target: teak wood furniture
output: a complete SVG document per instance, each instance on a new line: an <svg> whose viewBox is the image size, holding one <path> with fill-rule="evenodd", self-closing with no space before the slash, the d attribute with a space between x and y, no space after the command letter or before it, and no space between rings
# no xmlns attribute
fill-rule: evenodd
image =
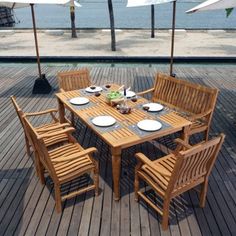
<svg viewBox="0 0 236 236"><path fill-rule="evenodd" d="M200 207L204 207L205 205L208 183L208 179L218 154L220 150L225 137L223 133L220 136L209 141L206 141L194 146L190 146L178 138L179 144L178 149L173 153L153 161L149 160L143 153L138 153L134 156L138 159L138 163L135 169L135 195L136 201L140 197L158 212L162 217L162 227L165 231L168 227L168 222L170 203L171 199L192 188L200 184L201 184L200 201ZM139 191L139 179L145 181L163 200L163 204L162 208L156 204L143 192ZM180 151L182 146L186 149L181 151Z"/></svg>
<svg viewBox="0 0 236 236"><path fill-rule="evenodd" d="M155 119L151 113L145 111L141 108L143 104L149 102L144 98L140 97L137 102L127 101L128 105L133 108L132 112L129 114L121 114L116 108L112 107L105 102L106 100L105 96L107 91L104 87L100 97L85 92L85 90L80 90L58 93L56 95L58 99L60 121L64 122L65 107L75 114L102 139L110 146L112 157L112 169L114 188L114 196L115 200L119 200L120 196L120 192L119 185L120 177L121 155L122 149L157 138L179 131L183 131L183 138L184 140L188 139L188 132L191 122L171 111L163 114L158 117L159 121L167 124L167 127L155 132L147 132L135 131L136 124L143 119ZM109 115L115 118L117 122L113 127L104 130L92 124L91 119L100 115ZM70 103L69 99L80 96L89 98L90 102L88 106L75 106ZM112 84L110 90L116 90L121 86Z"/></svg>
<svg viewBox="0 0 236 236"><path fill-rule="evenodd" d="M88 69L86 68L82 68L82 69L70 71L63 72L59 72L57 75L58 80L59 88L61 92L68 91L85 88L91 85L90 73ZM72 125L74 126L74 114L72 111L71 115L71 119L70 120Z"/></svg>
<svg viewBox="0 0 236 236"><path fill-rule="evenodd" d="M99 189L99 173L98 162L92 157L92 153L96 152L98 150L96 148L92 147L84 150L82 147L71 134L75 129L71 127L58 130L48 129L48 133L39 134L30 123L24 115L24 123L28 133L32 141L35 151L39 158L40 170L39 175L40 179L43 184L45 183L44 176L44 168L47 170L52 179L54 183L55 194L56 208L57 212L60 213L62 209L61 202L65 200L73 197L79 194L95 189L95 193L97 196ZM62 184L66 183L83 175L87 173L92 173L93 175L94 183L86 186L62 196L61 195L61 188ZM60 144L56 147L52 148L48 148L46 144L45 139L50 138L54 138L62 135L66 135L67 139L62 145L60 141Z"/></svg>
<svg viewBox="0 0 236 236"><path fill-rule="evenodd" d="M37 112L28 113L24 113L17 103L16 98L15 96L10 97L15 109L23 128L24 132L26 145L26 150L29 157L30 155L30 147L32 147L35 152L34 148L33 143L23 121L23 116L25 116L29 118L38 118L38 119L43 116L47 117L49 118L46 123L41 122L36 126L34 126L34 130L39 134L42 134L50 132L50 130L60 130L65 127L69 127L69 123L67 123L61 124L57 118L55 114L59 111L56 109L51 109L43 111ZM55 143L62 142L66 140L67 140L67 136L65 134L61 134L53 137L48 137L44 139L46 147L47 146L48 147L55 144ZM37 175L39 175L39 161L37 157L37 155L35 155L35 161L34 159Z"/></svg>
<svg viewBox="0 0 236 236"><path fill-rule="evenodd" d="M74 70L74 71L59 72L57 75L59 87L61 91L71 91L77 89L85 88L91 85L89 70L85 68L85 69Z"/></svg>
<svg viewBox="0 0 236 236"><path fill-rule="evenodd" d="M196 133L205 132L206 141L208 139L210 126L218 94L218 89L211 88L181 80L161 73L157 73L153 88L147 90L137 94L142 95L152 92L152 100L155 102L159 102L169 107L174 109L182 116L186 118L192 122L191 129L190 127L189 136Z"/></svg>

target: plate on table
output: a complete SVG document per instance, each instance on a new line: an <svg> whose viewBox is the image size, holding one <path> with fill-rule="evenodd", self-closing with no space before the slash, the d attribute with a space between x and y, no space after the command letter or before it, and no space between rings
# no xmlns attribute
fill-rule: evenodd
<svg viewBox="0 0 236 236"><path fill-rule="evenodd" d="M146 103L148 104L144 104L143 107L149 107L148 111L153 112L157 112L163 110L164 107L162 107L164 106L158 103Z"/></svg>
<svg viewBox="0 0 236 236"><path fill-rule="evenodd" d="M76 97L71 99L70 98L70 103L74 105L84 105L88 103L89 101L89 99L85 97Z"/></svg>
<svg viewBox="0 0 236 236"><path fill-rule="evenodd" d="M111 116L98 116L92 119L92 123L97 126L104 127L111 126L116 123L116 119Z"/></svg>
<svg viewBox="0 0 236 236"><path fill-rule="evenodd" d="M99 92L103 90L101 87L97 86L91 86L89 87L88 87L84 90L87 92L92 93Z"/></svg>
<svg viewBox="0 0 236 236"><path fill-rule="evenodd" d="M132 91L128 91L130 90L126 91L126 97L129 98L130 98L136 95L136 93ZM124 91L121 92L124 97Z"/></svg>
<svg viewBox="0 0 236 236"><path fill-rule="evenodd" d="M161 123L155 120L151 120L145 119L147 120L143 120L137 123L138 128L145 131L156 131L160 129L161 129L162 125Z"/></svg>

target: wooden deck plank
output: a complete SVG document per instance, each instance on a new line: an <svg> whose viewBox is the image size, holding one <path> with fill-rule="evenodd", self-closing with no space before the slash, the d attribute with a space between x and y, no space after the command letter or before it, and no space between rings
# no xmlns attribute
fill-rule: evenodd
<svg viewBox="0 0 236 236"><path fill-rule="evenodd" d="M168 235L235 235L236 231L236 128L235 100L236 96L236 78L232 75L236 74L236 67L213 66L209 67L193 66L176 66L175 71L180 78L218 88L220 92L213 120L211 134L222 132L226 133L226 139L220 155L210 178L206 207L203 209L199 208L199 197L195 191L184 194L180 201L174 204L175 218L168 231L162 231L160 227L160 217L147 206L141 205L134 201L133 186L133 172L128 168L134 168L133 152L140 150L148 154L155 152L154 146L145 144L140 148L128 149L122 161L121 179L123 184L121 188L121 202L113 202L111 170L111 158L106 145L98 139L94 133L81 126L78 132L78 137L84 147L96 145L100 149L105 150L97 154L96 158L100 159L100 168L101 172L100 183L101 192L98 197L94 197L92 192L79 196L64 203L64 211L62 215L56 214L52 187L45 187L40 184L35 174L32 160L26 156L23 131L9 99L10 95L15 94L24 111L34 111L58 106L52 92L48 95L32 95L31 91L34 81L37 77L37 67L32 65L6 66L2 65L0 69L0 151L0 235L54 235ZM93 83L102 85L108 81L112 81L129 86L135 91L141 91L151 87L154 80L155 73L159 71L168 73L168 66L136 67L98 67L89 67ZM69 67L43 65L42 68L53 87L58 88L56 78L56 72L80 68L79 66ZM198 135L194 141L198 141Z"/></svg>

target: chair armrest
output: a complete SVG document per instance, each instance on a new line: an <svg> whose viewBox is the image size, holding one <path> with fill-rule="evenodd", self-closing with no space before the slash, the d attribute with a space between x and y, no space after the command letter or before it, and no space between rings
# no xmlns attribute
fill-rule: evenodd
<svg viewBox="0 0 236 236"><path fill-rule="evenodd" d="M73 133L71 132L75 131L75 128L71 127L63 129L62 129L58 131L48 133L37 135L38 140L39 139L48 138L58 135L63 134Z"/></svg>
<svg viewBox="0 0 236 236"><path fill-rule="evenodd" d="M205 112L198 114L190 116L189 119L193 121L199 119L203 118L210 114L212 111L212 109L210 109Z"/></svg>
<svg viewBox="0 0 236 236"><path fill-rule="evenodd" d="M161 165L157 165L155 164L143 154L141 153L136 153L135 156L140 162L147 165L155 171L162 175L166 177L170 177L172 175L169 172L164 169Z"/></svg>
<svg viewBox="0 0 236 236"><path fill-rule="evenodd" d="M67 161L71 161L73 160L89 154L91 154L98 151L97 150L97 149L93 147L92 147L90 148L89 148L85 150L79 152L71 155L69 156L63 156L58 158L54 160L51 161L54 163L58 163Z"/></svg>
<svg viewBox="0 0 236 236"><path fill-rule="evenodd" d="M59 92L63 93L61 92L67 92L62 88L61 89L60 87Z"/></svg>
<svg viewBox="0 0 236 236"><path fill-rule="evenodd" d="M68 123L63 123L61 124L55 125L51 127L47 128L48 127L39 128L38 127L37 132L46 132L59 129L68 127L72 126Z"/></svg>
<svg viewBox="0 0 236 236"><path fill-rule="evenodd" d="M191 149L193 147L191 145L187 143L183 140L179 138L175 139L174 142L175 142L179 145L188 149Z"/></svg>
<svg viewBox="0 0 236 236"><path fill-rule="evenodd" d="M153 88L140 92L136 93L136 94L141 96L148 93L153 92L155 88L153 86Z"/></svg>
<svg viewBox="0 0 236 236"><path fill-rule="evenodd" d="M38 112L26 113L25 112L25 116L35 116L42 115L55 112L59 112L58 111L57 109L50 109L48 110Z"/></svg>

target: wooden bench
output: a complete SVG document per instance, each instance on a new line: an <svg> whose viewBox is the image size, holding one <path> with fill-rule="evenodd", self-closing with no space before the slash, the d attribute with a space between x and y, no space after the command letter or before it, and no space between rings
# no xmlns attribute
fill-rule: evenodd
<svg viewBox="0 0 236 236"><path fill-rule="evenodd" d="M150 92L152 93L152 98L153 102L158 102L170 108L174 109L177 113L191 121L193 123L190 129L189 136L196 133L205 132L205 136L206 140L208 140L210 125L218 94L218 89L207 87L197 84L192 83L182 80L161 73L157 73L154 85L154 87L145 91L138 93L138 95L143 95Z"/></svg>

